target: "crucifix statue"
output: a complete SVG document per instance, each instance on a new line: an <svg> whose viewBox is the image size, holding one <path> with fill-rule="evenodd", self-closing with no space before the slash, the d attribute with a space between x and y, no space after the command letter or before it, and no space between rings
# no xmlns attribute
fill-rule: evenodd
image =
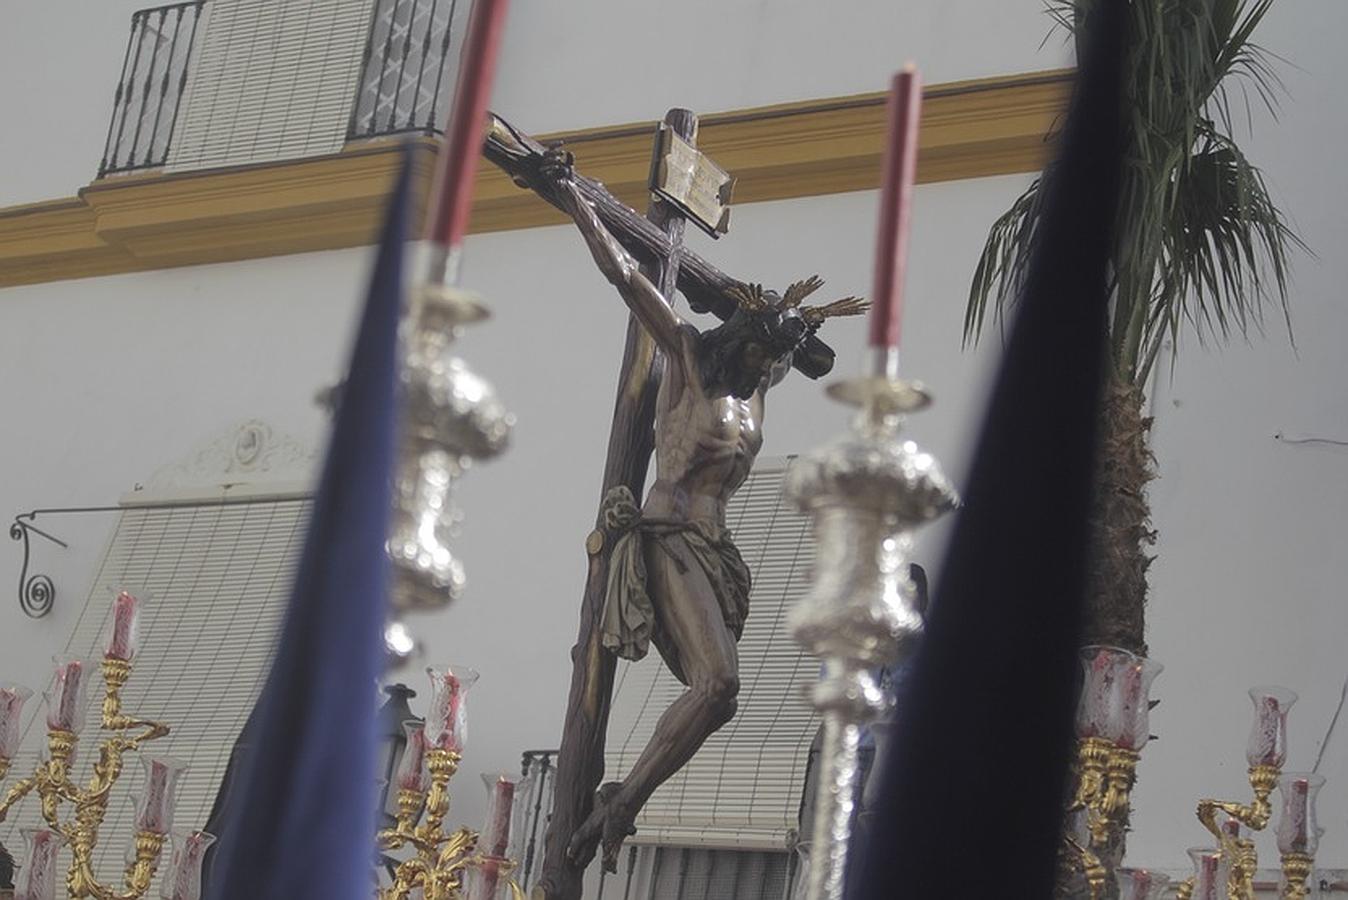
<svg viewBox="0 0 1348 900"><path fill-rule="evenodd" d="M689 760L706 738L734 716L738 686L737 642L748 613L750 573L725 527L726 502L747 476L762 443L764 395L801 358L821 369L815 333L826 318L861 314L868 304L851 296L819 307L801 303L823 283L813 276L778 293L735 281L721 288L723 323L701 332L674 312L671 305L686 254L680 243L684 218L706 208L666 197L655 200L647 218L668 240L641 265L624 244L634 240L599 188L574 173L568 153L528 144L521 134L493 129L486 155L573 218L600 269L632 312L597 526L585 543L591 562L558 772L558 794L548 838L543 880L535 895L558 900L578 898L582 871L602 845L604 868L615 872L618 852L640 809L653 792ZM616 658L641 659L653 642L672 673L688 688L663 714L648 745L624 780L596 787L602 775L602 752ZM664 124L686 148L695 136L696 118L685 110L673 110ZM650 453L656 460L656 480L640 503ZM724 228L724 218L701 222L711 230Z"/></svg>

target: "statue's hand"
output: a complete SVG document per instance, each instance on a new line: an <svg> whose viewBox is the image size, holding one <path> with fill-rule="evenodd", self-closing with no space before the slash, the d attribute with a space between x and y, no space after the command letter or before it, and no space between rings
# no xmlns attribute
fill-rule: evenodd
<svg viewBox="0 0 1348 900"><path fill-rule="evenodd" d="M539 161L538 166L539 174L546 183L561 187L574 182L574 156L568 151L559 146L554 146L546 150Z"/></svg>

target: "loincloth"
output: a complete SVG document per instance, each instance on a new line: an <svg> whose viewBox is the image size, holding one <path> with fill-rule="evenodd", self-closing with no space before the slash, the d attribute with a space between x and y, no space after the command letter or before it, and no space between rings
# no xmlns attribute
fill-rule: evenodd
<svg viewBox="0 0 1348 900"><path fill-rule="evenodd" d="M728 531L705 523L643 517L629 489L621 486L608 491L602 506L605 531L612 543L601 626L603 647L623 658L637 661L645 656L652 641L675 677L686 683L677 648L663 630L649 591L645 550L650 541L663 545L680 571L686 571L683 555L676 550L683 547L705 574L715 594L726 626L738 642L748 613L751 574Z"/></svg>

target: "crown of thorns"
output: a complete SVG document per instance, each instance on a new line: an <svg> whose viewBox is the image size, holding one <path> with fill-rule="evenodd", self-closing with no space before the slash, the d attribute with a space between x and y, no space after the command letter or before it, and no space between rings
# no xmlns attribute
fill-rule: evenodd
<svg viewBox="0 0 1348 900"><path fill-rule="evenodd" d="M736 285L728 290L728 295L735 300L739 309L751 315L772 314L782 315L794 310L804 321L812 334L827 318L861 315L869 309L869 300L850 296L819 306L801 306L802 301L821 287L824 282L815 274L808 278L791 284L780 298L775 301L765 293L761 284Z"/></svg>

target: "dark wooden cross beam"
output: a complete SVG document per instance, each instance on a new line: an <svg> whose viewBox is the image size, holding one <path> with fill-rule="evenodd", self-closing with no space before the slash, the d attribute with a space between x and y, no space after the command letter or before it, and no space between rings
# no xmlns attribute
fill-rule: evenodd
<svg viewBox="0 0 1348 900"><path fill-rule="evenodd" d="M601 221L629 252L646 264L658 264L671 257L674 239L652 220L638 213L613 195L600 183L576 173L575 180L581 191L594 206ZM504 171L521 187L532 190L553 206L561 207L548 180L539 176L539 166L548 147L512 126L498 116L493 116L484 151L486 158ZM729 295L730 289L745 283L721 271L693 251L684 248L679 251L677 286L694 312L709 312L724 321L735 312L735 302ZM831 371L835 355L832 349L815 335L796 353L793 363L796 369L811 378L819 378ZM665 295L672 300L673 291Z"/></svg>

